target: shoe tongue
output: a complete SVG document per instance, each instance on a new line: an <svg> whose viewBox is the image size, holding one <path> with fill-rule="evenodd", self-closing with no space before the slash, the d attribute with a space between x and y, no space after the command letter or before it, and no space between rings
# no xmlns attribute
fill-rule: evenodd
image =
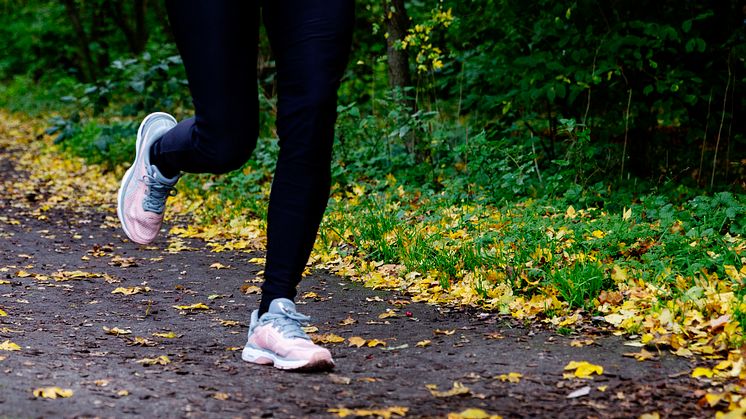
<svg viewBox="0 0 746 419"><path fill-rule="evenodd" d="M163 175L160 171L157 166L153 165L151 165L152 171L153 171L153 175L160 183L168 185L173 185L179 180L180 176L178 174L176 177L172 178L168 178Z"/></svg>
<svg viewBox="0 0 746 419"><path fill-rule="evenodd" d="M280 298L278 299L274 299L270 304L268 311L269 313L278 314L282 314L288 312L296 312L295 304L291 300L284 298Z"/></svg>

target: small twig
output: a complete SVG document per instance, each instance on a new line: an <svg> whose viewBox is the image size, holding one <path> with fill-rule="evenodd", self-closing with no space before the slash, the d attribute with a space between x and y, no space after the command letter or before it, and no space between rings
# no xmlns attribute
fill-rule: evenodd
<svg viewBox="0 0 746 419"><path fill-rule="evenodd" d="M713 90L711 89L709 98L708 103L708 111L706 119L706 123L701 150L701 154L700 161L699 170L697 174L697 183L700 183L701 174L703 169L703 164L706 144L707 134L709 126L709 122L711 111L711 106L713 94Z"/></svg>
<svg viewBox="0 0 746 419"><path fill-rule="evenodd" d="M628 126L630 111L631 100L632 94L631 88L628 92L628 101L626 110L625 127L625 133L623 149L621 166L620 177L620 181L623 181L623 176L626 157L626 152L628 140Z"/></svg>
<svg viewBox="0 0 746 419"><path fill-rule="evenodd" d="M535 146L533 139L533 132L530 132L531 136L531 142L532 152L534 156L533 160L536 171L538 178L540 184L543 184L543 182L538 163L536 155Z"/></svg>
<svg viewBox="0 0 746 419"><path fill-rule="evenodd" d="M727 95L730 84L732 73L730 65L730 56L729 56L727 65L728 71L728 77L725 89L721 119L717 137L715 150L713 159L713 163L710 186L710 189L712 189L714 185L715 172L716 172L717 157L721 136L722 128L724 124L724 120L726 111Z"/></svg>

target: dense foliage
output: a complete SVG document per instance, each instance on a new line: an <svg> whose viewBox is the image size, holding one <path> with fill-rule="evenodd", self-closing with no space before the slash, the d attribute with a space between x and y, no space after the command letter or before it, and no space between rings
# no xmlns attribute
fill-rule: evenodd
<svg viewBox="0 0 746 419"><path fill-rule="evenodd" d="M473 276L496 269L509 276L500 281L485 273L495 287L507 286L527 296L553 289L570 307L595 308L601 291L620 288L612 278L618 267L635 271L641 280L669 284L671 278L731 278L739 299L746 291L733 272L743 269L733 239L745 232L746 146L743 87L746 80L746 29L738 2L570 2L489 0L422 2L360 0L352 58L340 90L333 196L327 221L320 234L321 251L362 263L398 264L411 273L428 274L445 289L456 284L490 295ZM48 131L64 149L118 173L131 158L138 119L152 110L167 110L182 119L192 112L183 69L161 3L69 0L60 3L5 1L0 16L0 33L6 46L0 53L0 107L52 116ZM276 154L274 64L265 36L261 37L257 66L260 77L261 138L253 159L241 170L219 177L207 175L185 177L180 185L184 199L202 207L198 219L218 225L242 223L248 214L263 219ZM746 318L746 305L734 309L733 315ZM554 243L571 233L571 242Z"/></svg>
<svg viewBox="0 0 746 419"><path fill-rule="evenodd" d="M408 55L411 85L392 92L387 81L386 17L399 12L387 2L358 1L358 18L353 55L341 94L339 140L340 180L382 176L393 171L438 189L456 181L458 190L474 185L494 196L570 194L570 199L584 199L585 192L601 196L612 185L641 190L682 185L743 191L746 121L736 116L746 111L742 91L746 75L746 16L738 1L708 2L573 2L481 0L403 3L409 16L408 30L393 48ZM5 43L0 55L3 103L18 109L32 110L40 104L63 113L55 122L66 139L79 134L95 156L131 131L131 122L152 109L168 109L180 115L189 115L189 100L182 69L169 34L165 11L161 2L71 1L5 1L0 7L0 35ZM272 136L274 67L267 44L263 38L259 61L264 109L264 136ZM114 146L113 164L124 157ZM85 127L102 122L115 128Z"/></svg>

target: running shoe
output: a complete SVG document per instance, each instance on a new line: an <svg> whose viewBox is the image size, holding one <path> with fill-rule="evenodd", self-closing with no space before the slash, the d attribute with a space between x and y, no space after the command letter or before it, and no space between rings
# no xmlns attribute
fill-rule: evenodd
<svg viewBox="0 0 746 419"><path fill-rule="evenodd" d="M155 141L177 124L176 120L171 115L160 112L149 114L143 121L138 129L136 145L136 156L134 162L126 172L122 180L118 195L117 213L125 234L134 242L141 244L149 244L155 239L163 222L166 200L174 191L174 187L180 176L169 179L163 176L155 165L150 164L150 148Z"/></svg>
<svg viewBox="0 0 746 419"><path fill-rule="evenodd" d="M306 333L302 329L302 325L306 324L311 318L297 312L294 303L288 299L280 298L272 301L268 311L259 318L257 310L252 313L247 343L242 352L242 359L248 362L267 365L271 364L280 369L302 371L318 371L331 370L334 366L334 362L328 350L313 343Z"/></svg>

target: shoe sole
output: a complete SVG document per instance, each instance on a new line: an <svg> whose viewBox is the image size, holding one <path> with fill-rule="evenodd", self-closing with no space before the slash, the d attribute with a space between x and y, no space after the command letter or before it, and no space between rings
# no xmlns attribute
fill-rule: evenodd
<svg viewBox="0 0 746 419"><path fill-rule="evenodd" d="M172 116L163 112L156 112L148 115L141 123L138 129L136 143L136 155L133 163L123 176L118 193L118 197L117 214L122 228L129 239L138 244L148 244L151 242L142 242L133 238L126 226L123 215L124 195L132 179L134 173L134 169L140 161L141 156L140 154L143 137L143 132L146 125L153 119L157 117L165 117L176 122Z"/></svg>
<svg viewBox="0 0 746 419"><path fill-rule="evenodd" d="M335 365L333 360L329 359L293 360L282 358L271 352L246 346L242 352L242 360L249 362L264 365L273 365L275 368L300 372L313 372L328 371L333 369Z"/></svg>

